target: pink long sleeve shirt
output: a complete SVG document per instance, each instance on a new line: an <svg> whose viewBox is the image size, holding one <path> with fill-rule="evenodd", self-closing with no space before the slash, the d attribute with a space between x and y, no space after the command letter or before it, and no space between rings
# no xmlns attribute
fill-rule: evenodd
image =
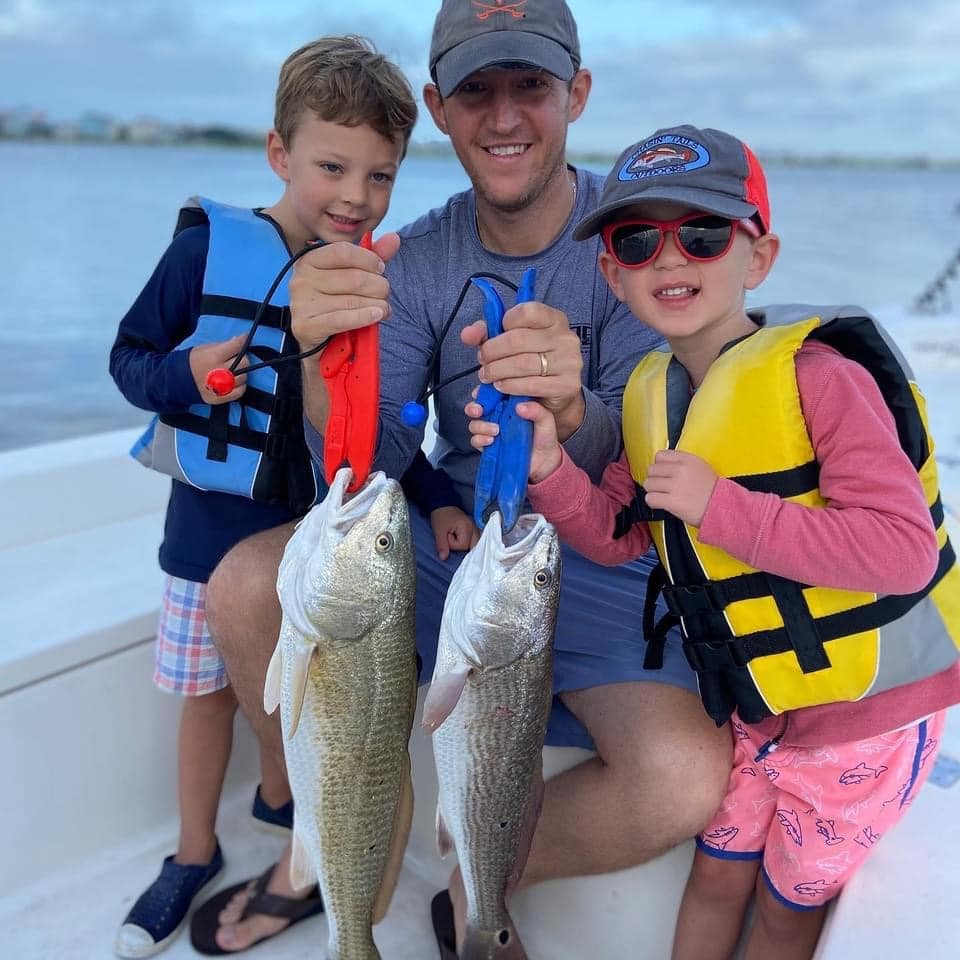
<svg viewBox="0 0 960 960"><path fill-rule="evenodd" d="M894 421L871 375L863 367L822 344L807 341L796 356L796 369L801 405L820 470L820 490L829 506L817 509L786 501L774 494L752 492L724 477L717 481L699 529L699 539L756 568L804 583L881 594L909 594L925 587L939 563L936 534L917 474L898 442ZM616 565L644 554L652 543L647 525L640 522L621 540L612 539L615 515L634 498L636 487L625 455L608 466L598 487L564 453L560 467L541 483L529 485L530 504L554 523L565 542L597 563ZM782 742L805 747L864 739L899 728L960 701L960 661L938 675L860 700L800 709L756 724L764 735L782 737Z"/></svg>

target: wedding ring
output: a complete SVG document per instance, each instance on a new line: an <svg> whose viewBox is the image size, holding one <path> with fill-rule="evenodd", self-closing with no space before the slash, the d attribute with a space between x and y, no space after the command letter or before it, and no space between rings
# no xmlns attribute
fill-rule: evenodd
<svg viewBox="0 0 960 960"><path fill-rule="evenodd" d="M548 362L545 353L539 352L538 354L540 362L540 376L547 376L548 372Z"/></svg>

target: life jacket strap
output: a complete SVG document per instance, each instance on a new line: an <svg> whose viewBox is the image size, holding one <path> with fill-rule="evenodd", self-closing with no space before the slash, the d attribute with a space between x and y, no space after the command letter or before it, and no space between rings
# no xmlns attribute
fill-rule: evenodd
<svg viewBox="0 0 960 960"><path fill-rule="evenodd" d="M637 483L634 497L629 504L623 507L616 516L613 535L613 539L620 539L626 535L634 525L641 522L662 521L672 516L663 510L650 508L645 502L646 490L642 485Z"/></svg>
<svg viewBox="0 0 960 960"><path fill-rule="evenodd" d="M656 603L668 582L668 576L665 567L658 562L649 575L643 613L643 636L646 642L646 648L643 667L648 670L657 670L663 667L666 638L669 631L680 623L679 618L668 612L657 622L656 617Z"/></svg>
<svg viewBox="0 0 960 960"><path fill-rule="evenodd" d="M261 307L261 303L253 300L222 295L206 293L202 295L200 306L200 315L227 317L252 323ZM257 325L286 331L290 330L290 314L289 307L270 304L263 308Z"/></svg>
<svg viewBox="0 0 960 960"><path fill-rule="evenodd" d="M229 418L229 408L227 404L211 406L210 411L206 457L209 461L226 462L228 454L228 434L230 429Z"/></svg>
<svg viewBox="0 0 960 960"><path fill-rule="evenodd" d="M272 458L282 459L287 456L289 444L286 437L259 432L243 425L231 425L228 419L228 405L218 405L211 408L211 414L209 418L189 413L162 415L161 420L172 427L203 436L207 436L209 440L207 454L208 459L225 462L227 458L227 446L232 445L261 452Z"/></svg>
<svg viewBox="0 0 960 960"><path fill-rule="evenodd" d="M948 539L941 550L937 569L927 586L914 594L882 596L871 603L819 618L813 618L803 601L803 611L796 605L804 599L798 600L775 582L770 592L775 597L785 621L785 626L738 637L706 636L685 638L684 652L692 668L698 672L704 672L744 667L755 658L795 651L804 673L820 669L818 651L827 641L877 629L903 616L934 589L956 562L953 546ZM812 627L807 631L800 622L805 620ZM803 584L794 584L798 594L803 588ZM825 665L830 665L824 650Z"/></svg>

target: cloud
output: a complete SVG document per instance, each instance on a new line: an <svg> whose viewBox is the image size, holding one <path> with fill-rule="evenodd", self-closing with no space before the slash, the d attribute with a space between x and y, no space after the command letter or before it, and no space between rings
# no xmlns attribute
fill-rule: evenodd
<svg viewBox="0 0 960 960"><path fill-rule="evenodd" d="M316 3L265 14L263 3L234 3L208 8L183 0L132 4L110 0L7 0L0 8L0 92L0 107L27 103L47 109L54 117L66 117L88 108L103 109L127 120L144 114L172 121L225 122L256 129L268 127L272 117L272 102L279 66L286 55L301 44L323 34L352 32L384 37L379 46L408 70L424 59L422 33L373 11L328 14Z"/></svg>
<svg viewBox="0 0 960 960"><path fill-rule="evenodd" d="M846 5L811 0L793 8L793 19L722 40L701 37L612 45L589 60L595 77L589 137L619 138L621 147L661 125L687 121L725 128L744 137L760 149L847 154L960 156L960 134L953 120L960 93L960 73L955 68L956 50L960 48L960 9L942 0L929 0L909 6L852 0ZM768 9L748 1L741 8Z"/></svg>
<svg viewBox="0 0 960 960"><path fill-rule="evenodd" d="M960 156L960 129L953 120L960 94L956 52L960 47L960 6L953 0L918 0L908 5L892 0L806 0L801 4L770 4L768 0L741 0L735 5L697 0L666 6L652 0L570 0L580 26L585 65L594 73L594 89L587 112L571 130L571 145L616 150L657 127L681 121L723 127L741 135L759 149L891 155ZM302 0L241 0L215 5L176 0L130 3L125 0L0 0L0 107L27 104L46 109L55 118L71 117L88 108L102 109L126 120L146 114L170 121L223 122L261 131L271 123L273 94L280 62L293 48L321 34L353 32L368 35L406 70L416 91L424 81L434 4L399 5L385 0L355 0L345 5ZM437 136L427 121L417 131L419 139Z"/></svg>

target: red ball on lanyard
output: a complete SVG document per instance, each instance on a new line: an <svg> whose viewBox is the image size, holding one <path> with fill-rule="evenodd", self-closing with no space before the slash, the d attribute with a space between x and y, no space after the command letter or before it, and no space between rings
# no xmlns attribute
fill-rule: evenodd
<svg viewBox="0 0 960 960"><path fill-rule="evenodd" d="M219 397L225 396L232 392L236 385L236 377L229 369L223 368L216 368L209 371L206 378L206 385Z"/></svg>

